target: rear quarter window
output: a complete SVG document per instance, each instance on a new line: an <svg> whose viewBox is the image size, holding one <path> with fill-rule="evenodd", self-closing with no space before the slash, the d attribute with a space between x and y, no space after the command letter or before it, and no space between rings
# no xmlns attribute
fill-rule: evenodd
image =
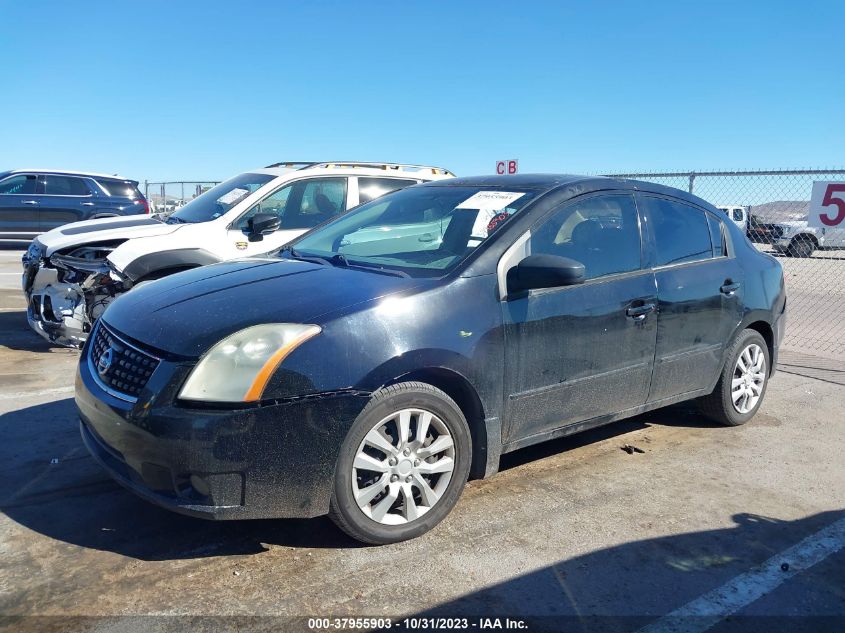
<svg viewBox="0 0 845 633"><path fill-rule="evenodd" d="M359 205L373 200L393 191L417 184L417 180L388 178L362 177L358 177L359 195Z"/></svg>
<svg viewBox="0 0 845 633"><path fill-rule="evenodd" d="M119 196L123 197L136 198L141 196L140 192L135 184L130 181L96 179L97 183L111 196Z"/></svg>

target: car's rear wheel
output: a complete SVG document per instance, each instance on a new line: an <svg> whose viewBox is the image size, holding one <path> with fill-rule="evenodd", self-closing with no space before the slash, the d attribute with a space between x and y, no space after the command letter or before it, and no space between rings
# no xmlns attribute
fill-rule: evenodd
<svg viewBox="0 0 845 633"><path fill-rule="evenodd" d="M700 400L701 410L709 417L725 425L736 426L744 424L754 416L762 403L768 382L770 359L767 344L760 333L752 329L746 329L739 334L728 351L726 362L719 380L713 392Z"/></svg>
<svg viewBox="0 0 845 633"><path fill-rule="evenodd" d="M787 254L794 257L806 258L811 257L817 246L813 239L804 235L798 235L791 241L787 249Z"/></svg>
<svg viewBox="0 0 845 633"><path fill-rule="evenodd" d="M430 530L448 514L457 502L468 476L471 460L471 440L466 420L456 403L445 393L426 383L407 382L390 386L376 392L354 423L343 443L336 468L330 516L340 528L354 538L372 544L385 544L414 538Z"/></svg>

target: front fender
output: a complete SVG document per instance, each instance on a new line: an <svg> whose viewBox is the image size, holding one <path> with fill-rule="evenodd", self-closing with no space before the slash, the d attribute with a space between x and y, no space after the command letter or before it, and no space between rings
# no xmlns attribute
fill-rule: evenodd
<svg viewBox="0 0 845 633"><path fill-rule="evenodd" d="M171 268L185 268L201 266L219 262L222 260L212 253L200 248L186 248L145 254L133 260L120 272L126 277L134 282L154 272Z"/></svg>

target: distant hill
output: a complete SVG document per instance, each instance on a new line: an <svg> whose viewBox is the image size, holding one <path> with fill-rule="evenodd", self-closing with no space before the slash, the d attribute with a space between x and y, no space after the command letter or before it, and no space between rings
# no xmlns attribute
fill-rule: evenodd
<svg viewBox="0 0 845 633"><path fill-rule="evenodd" d="M756 205L750 207L750 213L760 221L769 222L789 220L802 220L808 218L810 201L774 201Z"/></svg>

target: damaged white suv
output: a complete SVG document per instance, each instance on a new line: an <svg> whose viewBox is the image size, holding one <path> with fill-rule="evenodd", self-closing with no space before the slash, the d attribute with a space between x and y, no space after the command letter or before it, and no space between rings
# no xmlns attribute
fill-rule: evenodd
<svg viewBox="0 0 845 633"><path fill-rule="evenodd" d="M208 190L165 219L158 216L111 218L73 223L49 231L34 240L23 257L23 289L27 297L29 325L47 340L60 345L81 347L98 316L114 298L139 284L210 263L269 253L341 212L395 190L418 183L454 177L450 171L437 167L383 163L358 163L342 162L304 163L288 162L243 173Z"/></svg>

